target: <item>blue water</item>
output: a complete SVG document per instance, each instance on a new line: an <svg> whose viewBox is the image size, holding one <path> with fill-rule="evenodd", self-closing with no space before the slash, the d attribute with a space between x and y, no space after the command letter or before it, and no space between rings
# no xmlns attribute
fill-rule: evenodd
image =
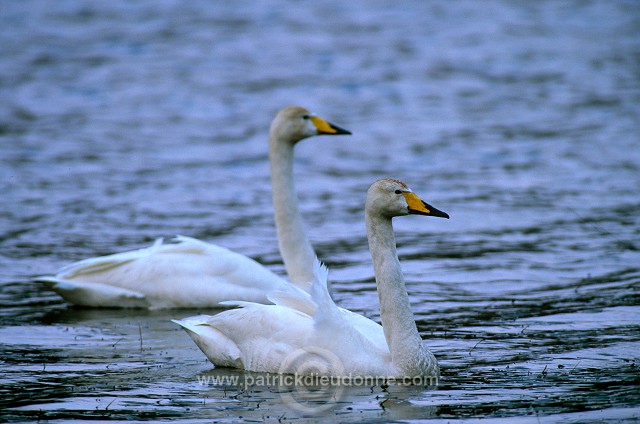
<svg viewBox="0 0 640 424"><path fill-rule="evenodd" d="M337 304L379 320L377 300L363 222L363 203L368 184L381 177L401 178L428 202L452 215L449 221L409 217L394 220L400 256L420 333L441 363L442 377L439 387L348 387L321 416L334 421L474 420L488 417L493 422L595 422L639 419L640 413L640 252L640 36L640 10L635 1L527 2L498 1L420 2L360 1L126 1L94 2L25 0L0 3L0 306L0 411L6 420L91 419L300 422L317 419L291 409L274 387L241 388L200 384L198 378L232 371L214 370L186 334L168 320L206 311L126 311L74 309L31 279L79 259L147 246L156 238L183 234L214 242L252 257L283 274L273 223L266 140L269 122L280 107L300 104L354 133L352 137L318 138L301 142L296 151L297 187L309 237L330 270Z"/></svg>

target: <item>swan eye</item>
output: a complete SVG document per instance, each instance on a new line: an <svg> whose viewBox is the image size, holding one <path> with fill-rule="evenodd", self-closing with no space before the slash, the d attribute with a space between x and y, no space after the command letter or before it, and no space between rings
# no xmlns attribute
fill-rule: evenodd
<svg viewBox="0 0 640 424"><path fill-rule="evenodd" d="M401 194L402 192L402 191L398 189L399 190L395 190L395 194Z"/></svg>
<svg viewBox="0 0 640 424"><path fill-rule="evenodd" d="M301 117L306 120L310 119L310 115L306 114Z"/></svg>

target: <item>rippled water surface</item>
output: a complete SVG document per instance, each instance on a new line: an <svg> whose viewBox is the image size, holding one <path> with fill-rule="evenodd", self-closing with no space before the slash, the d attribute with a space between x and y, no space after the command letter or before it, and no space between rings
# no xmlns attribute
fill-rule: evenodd
<svg viewBox="0 0 640 424"><path fill-rule="evenodd" d="M320 417L332 421L442 420L491 418L493 422L571 422L632 420L640 418L640 213L640 9L635 1L440 1L418 2L362 1L136 1L83 2L22 0L0 4L0 247L0 408L3 420L90 419L301 422L319 418L294 410L282 399L289 387L200 384L203 378L242 372L214 370L187 335L168 320L204 311L80 310L30 279L76 260L146 246L156 238L184 234L232 248L283 274L273 223L265 144L269 122L279 108L299 103L354 133L352 137L316 138L302 142L296 149L297 187L310 239L331 270L336 303L377 320L379 313L363 222L363 203L368 184L381 177L401 178L426 200L451 215L450 221L412 217L395 219L399 252L420 334L438 358L443 371L440 386L347 387L339 396L317 400L332 404Z"/></svg>

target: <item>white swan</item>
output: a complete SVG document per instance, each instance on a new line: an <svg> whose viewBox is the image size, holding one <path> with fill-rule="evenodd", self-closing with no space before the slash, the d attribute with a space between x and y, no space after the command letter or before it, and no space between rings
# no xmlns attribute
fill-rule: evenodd
<svg viewBox="0 0 640 424"><path fill-rule="evenodd" d="M266 294L275 289L285 290L289 283L252 259L218 246L178 235L174 244L163 244L161 239L148 248L83 260L64 267L54 276L42 276L35 279L46 284L71 304L96 307L146 307L150 308L215 307L222 301L233 299L257 302L268 302ZM288 107L278 112L271 124L269 139L269 154L271 165L271 175L276 223L281 252L292 283L307 289L312 278L315 253L304 232L293 184L293 148L298 141L316 135L350 134L350 132L330 123L300 107Z"/></svg>
<svg viewBox="0 0 640 424"><path fill-rule="evenodd" d="M309 294L291 285L285 291L276 291L269 296L275 305L266 305L244 302L228 302L242 307L210 316L199 316L173 321L183 327L214 365L239 368L251 371L278 373L317 373L342 376L371 376L392 377L437 376L439 372L438 362L422 342L415 324L397 255L391 217L412 214L427 215L448 218L447 214L425 203L402 182L390 179L375 181L368 190L365 213L368 240L374 266L381 311L382 326L360 316L372 324L356 326L352 315L336 306L326 288L327 269L317 264L315 277Z"/></svg>

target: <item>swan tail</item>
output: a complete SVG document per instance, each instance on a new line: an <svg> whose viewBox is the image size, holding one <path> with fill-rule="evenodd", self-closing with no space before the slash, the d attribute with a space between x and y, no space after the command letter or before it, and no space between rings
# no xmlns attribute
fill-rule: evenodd
<svg viewBox="0 0 640 424"><path fill-rule="evenodd" d="M100 307L139 308L144 308L149 306L148 302L144 294L135 291L100 283L87 283L76 281L68 281L52 276L41 276L34 279L37 282L43 283L53 290L70 303L83 306Z"/></svg>
<svg viewBox="0 0 640 424"><path fill-rule="evenodd" d="M171 320L182 327L211 362L216 366L239 368L243 368L242 354L235 342L234 342L222 332L210 324L211 316L201 315L178 320Z"/></svg>

